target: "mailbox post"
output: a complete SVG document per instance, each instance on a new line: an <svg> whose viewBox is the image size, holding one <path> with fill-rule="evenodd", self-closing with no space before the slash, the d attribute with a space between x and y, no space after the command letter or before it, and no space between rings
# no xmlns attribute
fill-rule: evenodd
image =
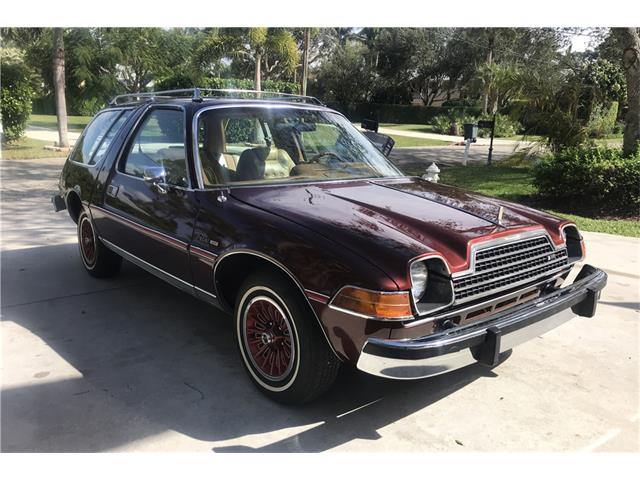
<svg viewBox="0 0 640 480"><path fill-rule="evenodd" d="M490 143L488 154L487 164L488 166L492 165L492 160L493 142L495 129L496 115L495 112L492 120L480 120L477 125L481 128L491 128Z"/></svg>
<svg viewBox="0 0 640 480"><path fill-rule="evenodd" d="M465 145L465 149L463 161L463 165L465 166L467 165L469 148L471 143L474 142L474 144L477 140L478 124L463 124Z"/></svg>

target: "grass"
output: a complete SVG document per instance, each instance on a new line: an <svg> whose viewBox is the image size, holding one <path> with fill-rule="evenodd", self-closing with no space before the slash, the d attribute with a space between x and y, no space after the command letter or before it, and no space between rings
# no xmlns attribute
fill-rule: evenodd
<svg viewBox="0 0 640 480"><path fill-rule="evenodd" d="M379 127L385 128L389 128L397 130L410 131L414 132L427 133L434 133L432 125L424 124L407 124L385 123L381 123Z"/></svg>
<svg viewBox="0 0 640 480"><path fill-rule="evenodd" d="M424 138L407 137L405 136L394 135L390 136L396 141L394 148L409 147L439 146L444 146L451 145L453 142L440 140Z"/></svg>
<svg viewBox="0 0 640 480"><path fill-rule="evenodd" d="M68 152L61 152L53 150L45 150L44 147L51 144L51 142L24 137L17 142L8 144L3 143L1 147L2 154L2 158L8 160L46 158L57 157L66 157Z"/></svg>
<svg viewBox="0 0 640 480"><path fill-rule="evenodd" d="M531 166L526 164L516 165L511 164L506 166L496 165L489 167L482 165L454 166L443 166L440 175L441 183L456 186L491 196L528 205L536 208L540 208L536 198L537 189L533 186L533 175ZM563 212L561 206L552 206L548 208L541 208L548 213L574 221L581 230L606 233L632 237L640 237L640 221L632 219L592 218ZM422 169L418 172L407 168L407 173L413 175L422 175Z"/></svg>
<svg viewBox="0 0 640 480"><path fill-rule="evenodd" d="M57 129L57 119L55 115L48 115L32 114L28 122L28 127L32 126L53 129ZM68 116L68 131L78 132L82 131L92 118L91 116Z"/></svg>

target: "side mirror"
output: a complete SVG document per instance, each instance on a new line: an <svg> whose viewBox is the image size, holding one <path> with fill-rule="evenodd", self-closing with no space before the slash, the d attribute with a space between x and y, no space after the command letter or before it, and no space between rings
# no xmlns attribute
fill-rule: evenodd
<svg viewBox="0 0 640 480"><path fill-rule="evenodd" d="M143 177L144 181L151 183L164 183L166 178L166 172L164 167L149 167L144 169Z"/></svg>
<svg viewBox="0 0 640 480"><path fill-rule="evenodd" d="M166 180L166 172L164 167L159 166L157 167L149 167L144 169L143 180L148 183L157 188L159 192L164 193L168 192L164 187Z"/></svg>
<svg viewBox="0 0 640 480"><path fill-rule="evenodd" d="M361 128L365 130L376 132L378 132L379 126L379 122L376 120L368 119L364 119L361 124Z"/></svg>

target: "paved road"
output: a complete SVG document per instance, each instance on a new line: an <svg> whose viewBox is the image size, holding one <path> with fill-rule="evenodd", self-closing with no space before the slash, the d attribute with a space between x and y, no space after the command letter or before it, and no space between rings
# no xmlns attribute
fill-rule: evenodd
<svg viewBox="0 0 640 480"><path fill-rule="evenodd" d="M74 241L74 226L64 213L53 214L47 197L54 188L62 159L31 161L2 161L2 388L1 447L3 451L307 451L602 451L639 451L638 404L638 332L640 244L637 240L601 234L587 234L589 261L606 269L611 276L596 318L575 320L518 348L508 360L491 371L474 365L441 377L413 382L385 381L344 368L334 389L315 404L291 409L268 401L253 388L239 362L228 317L126 263L118 280L99 281L84 274Z"/></svg>
<svg viewBox="0 0 640 480"><path fill-rule="evenodd" d="M393 162L402 168L403 167L419 168L420 169L428 167L433 161L440 165L451 165L462 164L464 157L464 146L445 146L443 147L413 147L397 148L392 151L390 157ZM482 145L474 145L470 147L468 159L468 164L486 164L488 155L488 146ZM492 154L492 160L497 162L513 154L517 147L514 145L495 145Z"/></svg>

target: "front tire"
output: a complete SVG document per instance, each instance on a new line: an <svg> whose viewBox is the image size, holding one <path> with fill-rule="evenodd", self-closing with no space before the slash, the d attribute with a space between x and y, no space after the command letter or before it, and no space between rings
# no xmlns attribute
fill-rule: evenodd
<svg viewBox="0 0 640 480"><path fill-rule="evenodd" d="M81 259L86 270L89 274L97 278L109 278L114 276L119 272L122 262L122 258L118 255L110 250L101 242L96 233L90 217L86 212L82 212L78 219L77 230L79 247Z"/></svg>
<svg viewBox="0 0 640 480"><path fill-rule="evenodd" d="M249 276L243 284L238 295L234 312L237 341L243 363L254 384L265 394L276 401L288 404L303 404L315 399L330 388L338 373L340 362L330 349L308 305L289 281L281 276L267 272L260 272Z"/></svg>

